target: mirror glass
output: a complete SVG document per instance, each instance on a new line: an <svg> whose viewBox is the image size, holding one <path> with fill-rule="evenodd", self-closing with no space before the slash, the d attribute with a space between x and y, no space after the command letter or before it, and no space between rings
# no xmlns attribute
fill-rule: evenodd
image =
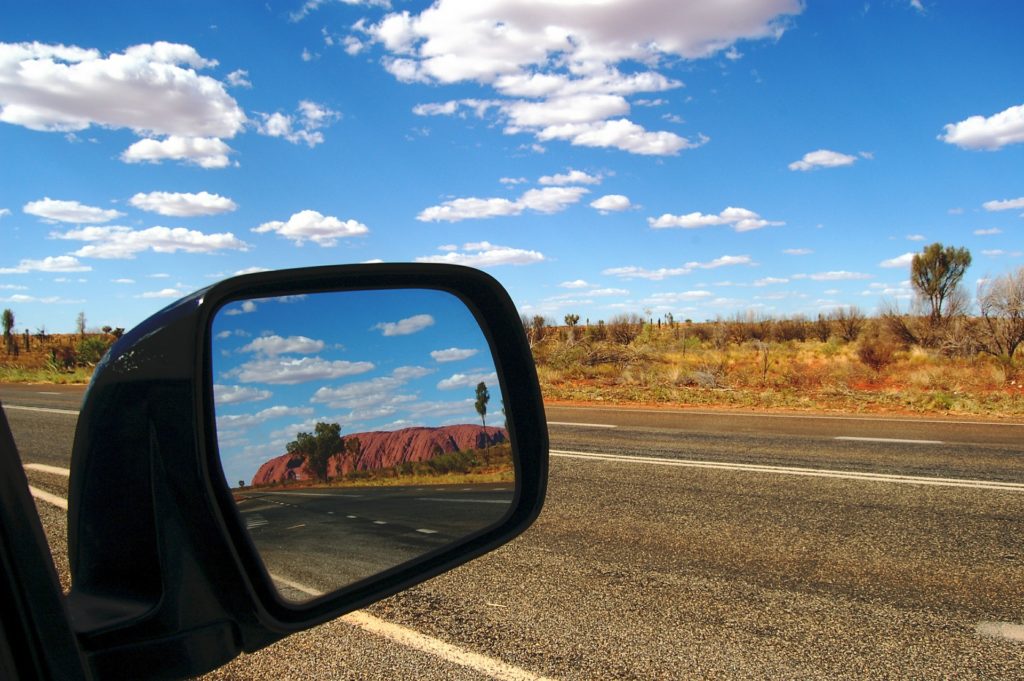
<svg viewBox="0 0 1024 681"><path fill-rule="evenodd" d="M241 517L269 574L286 600L307 601L443 549L500 522L510 511L516 487L513 453L504 421L502 395L490 349L472 313L458 298L446 292L422 289L329 292L231 302L215 314L210 341L217 435L222 468Z"/></svg>

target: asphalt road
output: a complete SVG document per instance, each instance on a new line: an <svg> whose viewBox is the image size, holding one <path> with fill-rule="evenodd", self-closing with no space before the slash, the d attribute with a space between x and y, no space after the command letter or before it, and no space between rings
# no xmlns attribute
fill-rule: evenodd
<svg viewBox="0 0 1024 681"><path fill-rule="evenodd" d="M372 606L364 617L449 645L431 648L352 618L324 625L232 663L208 679L403 678L637 678L1022 678L1024 669L1024 523L1024 427L905 419L806 419L700 413L549 409L553 456L547 506L534 527L511 544L468 565ZM74 417L60 411L7 410L24 461L66 466ZM0 387L0 401L45 409L76 409L75 396L32 395ZM60 511L45 502L38 503L59 567L64 529ZM41 489L66 496L66 477L29 468L30 483Z"/></svg>

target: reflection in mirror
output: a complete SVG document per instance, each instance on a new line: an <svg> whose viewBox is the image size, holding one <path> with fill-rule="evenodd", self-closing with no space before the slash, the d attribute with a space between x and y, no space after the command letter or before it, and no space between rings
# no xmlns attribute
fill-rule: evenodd
<svg viewBox="0 0 1024 681"><path fill-rule="evenodd" d="M470 310L454 295L433 289L347 291L236 301L220 309L213 320L211 350L217 434L221 464L239 512L257 550L283 598L299 603L334 591L459 542L500 522L510 510L515 488L513 453L504 422L503 401L488 344Z"/></svg>

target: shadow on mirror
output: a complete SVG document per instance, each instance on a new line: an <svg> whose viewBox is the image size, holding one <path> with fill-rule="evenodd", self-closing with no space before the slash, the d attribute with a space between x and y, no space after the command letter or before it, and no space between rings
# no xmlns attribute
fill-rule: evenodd
<svg viewBox="0 0 1024 681"><path fill-rule="evenodd" d="M436 290L408 289L333 292L238 301L219 309L213 321L211 347L217 435L222 468L251 539L283 598L298 603L332 592L460 542L500 522L510 510L515 491L514 455L504 423L503 401L488 344L470 310L454 295Z"/></svg>

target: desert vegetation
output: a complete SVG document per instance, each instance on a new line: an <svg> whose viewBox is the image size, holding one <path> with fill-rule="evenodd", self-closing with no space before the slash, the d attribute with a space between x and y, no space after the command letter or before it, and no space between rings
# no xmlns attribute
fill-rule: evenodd
<svg viewBox="0 0 1024 681"><path fill-rule="evenodd" d="M0 355L0 381L7 382L83 383L88 381L95 366L118 338L124 333L124 329L106 326L101 329L86 330L85 315L80 313L76 321L77 332L72 334L50 334L43 326L33 333L27 328L19 333L15 328L16 317L12 310L5 308L0 316L3 332L3 351Z"/></svg>
<svg viewBox="0 0 1024 681"><path fill-rule="evenodd" d="M800 316L774 318L753 313L700 322L676 320L670 313L653 320L649 315L623 314L593 323L556 325L536 315L524 322L547 400L590 402L861 411L953 412L993 416L1024 417L1024 268L983 281L973 301L959 283L971 258L965 250L933 244L915 258L910 281L919 295L905 311L894 304L883 305L879 314L870 317L854 306L839 307L812 319Z"/></svg>

